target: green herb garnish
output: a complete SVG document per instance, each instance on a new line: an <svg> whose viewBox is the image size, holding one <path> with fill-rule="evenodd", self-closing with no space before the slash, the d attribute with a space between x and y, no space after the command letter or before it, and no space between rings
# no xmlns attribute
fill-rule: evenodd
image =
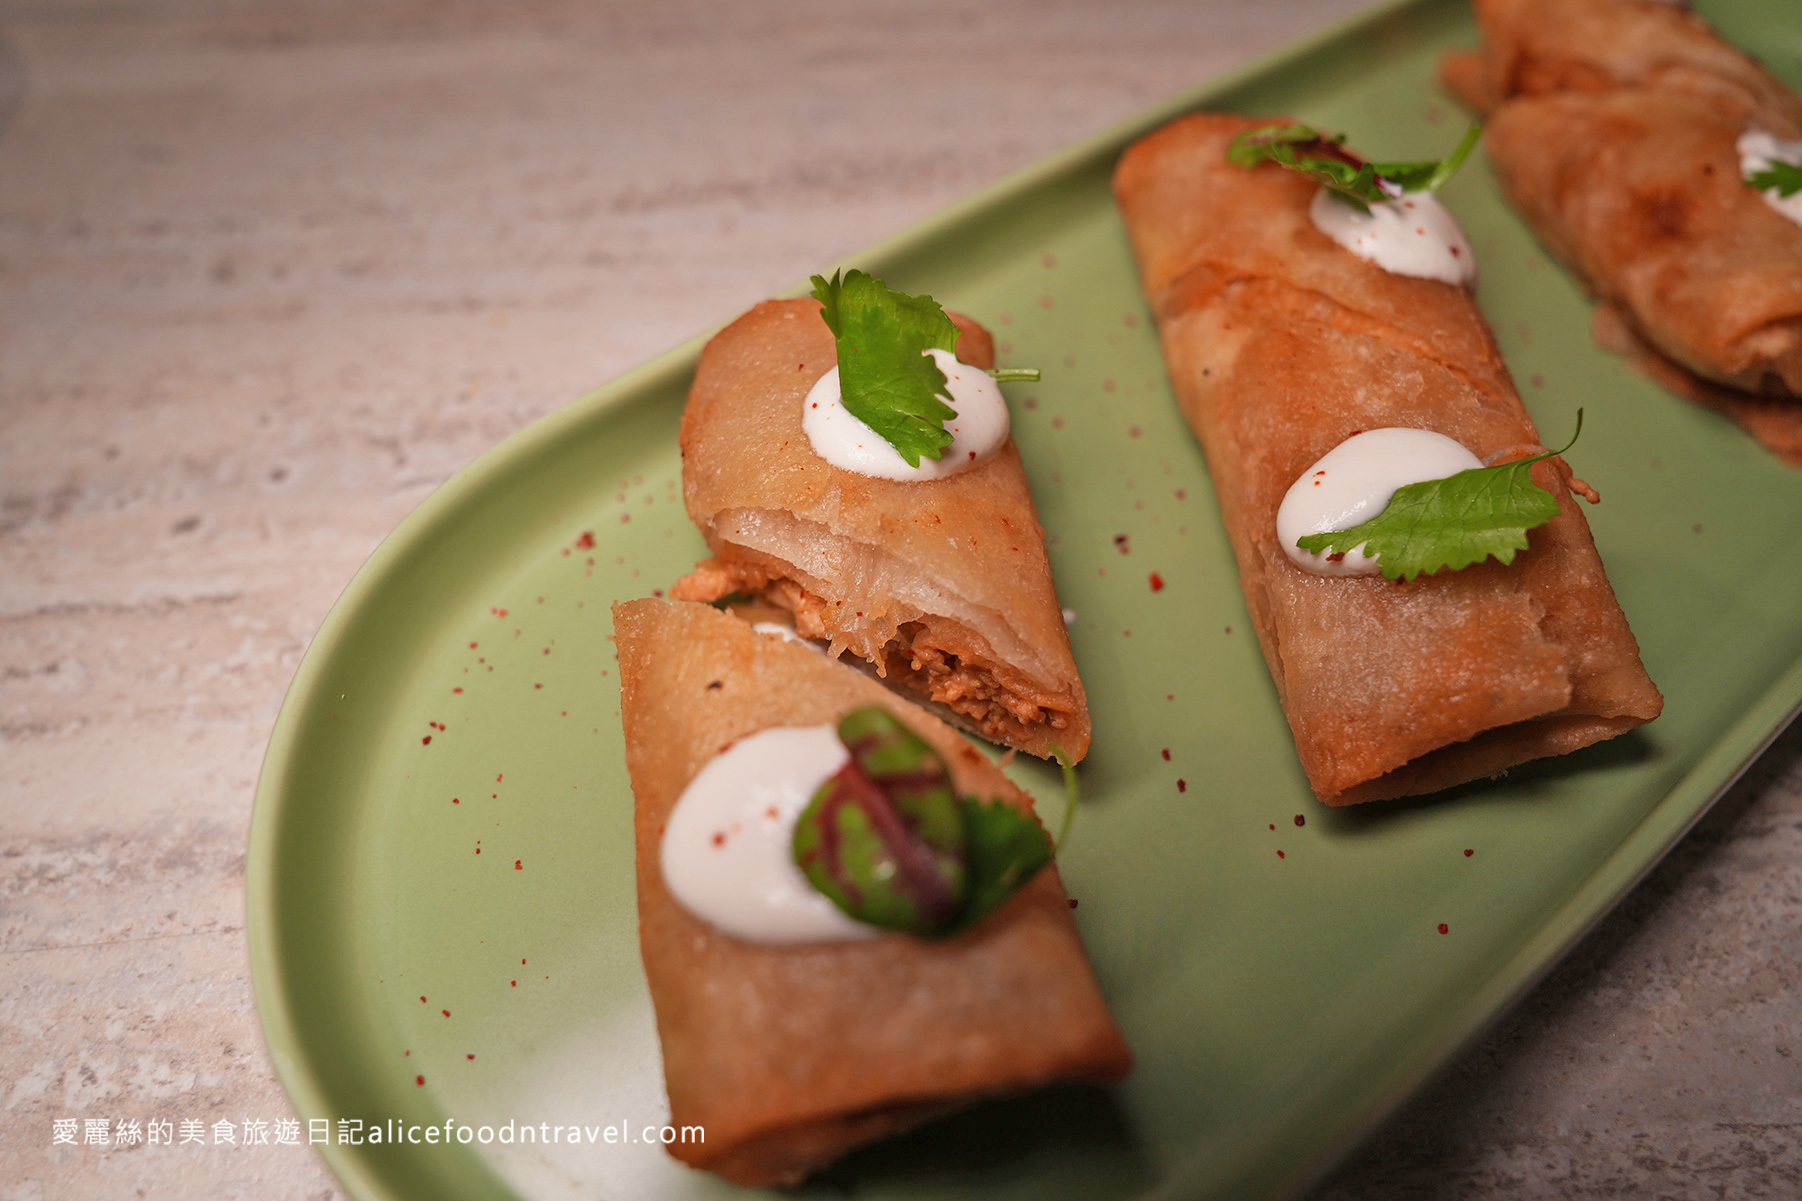
<svg viewBox="0 0 1802 1201"><path fill-rule="evenodd" d="M1051 847L1036 818L1001 801L955 796L947 766L935 751L882 707L856 709L839 722L838 733L852 755L840 772L821 786L799 818L793 840L794 858L812 885L853 918L879 927L941 937L965 929L1000 905L1051 859Z"/></svg>
<svg viewBox="0 0 1802 1201"><path fill-rule="evenodd" d="M957 413L942 397L947 387L946 376L926 350L954 350L960 331L930 295L912 296L892 290L863 271L851 270L842 279L837 271L830 281L815 274L813 295L822 303L822 317L836 338L842 403L845 409L891 443L910 467L917 467L922 456L937 460L954 439L943 423Z"/></svg>
<svg viewBox="0 0 1802 1201"><path fill-rule="evenodd" d="M1480 126L1473 124L1454 151L1444 159L1418 162L1368 162L1344 149L1345 135L1328 136L1308 125L1268 126L1242 133L1229 146L1225 155L1230 162L1250 168L1266 161L1299 171L1320 183L1336 198L1366 213L1370 204L1398 199L1403 192L1437 192L1459 169L1480 139Z"/></svg>
<svg viewBox="0 0 1802 1201"><path fill-rule="evenodd" d="M1530 471L1533 464L1568 451L1582 431L1582 410L1578 411L1577 430L1564 448L1493 466L1467 470L1445 478L1398 487L1385 509L1374 518L1350 529L1303 536L1296 545L1312 553L1348 553L1363 544L1365 554L1378 560L1382 576L1391 580L1413 579L1446 569L1459 570L1492 556L1505 565L1512 562L1516 551L1528 548L1527 531L1551 520L1560 510L1555 496L1532 481Z"/></svg>
<svg viewBox="0 0 1802 1201"><path fill-rule="evenodd" d="M1759 191L1776 190L1781 198L1787 198L1802 190L1802 165L1779 161L1773 161L1765 168L1746 178L1745 183Z"/></svg>
<svg viewBox="0 0 1802 1201"><path fill-rule="evenodd" d="M913 296L893 290L867 273L854 269L840 277L811 276L814 296L822 304L822 317L836 339L842 406L891 444L910 467L918 467L922 457L939 460L955 438L943 425L958 414L946 401L948 380L928 350L954 351L960 331L930 295ZM1041 372L1032 368L1005 368L988 373L999 382L1039 381Z"/></svg>

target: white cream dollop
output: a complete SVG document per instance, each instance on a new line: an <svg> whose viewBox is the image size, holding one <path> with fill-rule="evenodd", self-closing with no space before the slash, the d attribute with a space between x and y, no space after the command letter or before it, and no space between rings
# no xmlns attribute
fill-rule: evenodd
<svg viewBox="0 0 1802 1201"><path fill-rule="evenodd" d="M1325 576L1374 575L1381 569L1378 559L1364 555L1363 543L1336 560L1326 554L1304 551L1296 544L1303 536L1352 528L1381 514L1396 490L1408 484L1443 478L1484 465L1478 457L1456 440L1428 430L1408 428L1384 428L1354 434L1318 460L1289 488L1278 510L1276 522L1279 541L1288 558L1306 571Z"/></svg>
<svg viewBox="0 0 1802 1201"><path fill-rule="evenodd" d="M1473 250L1454 217L1431 192L1405 192L1396 200L1372 203L1367 214L1337 199L1324 187L1317 192L1310 205L1310 217L1315 227L1353 254L1395 274L1438 280L1455 286L1472 287L1477 276Z"/></svg>
<svg viewBox="0 0 1802 1201"><path fill-rule="evenodd" d="M1752 129L1741 135L1735 144L1740 160L1741 177L1746 180L1778 163L1802 166L1802 140L1783 140L1766 131ZM1760 194L1767 205L1793 222L1802 225L1802 190L1783 197L1776 188L1763 189Z"/></svg>
<svg viewBox="0 0 1802 1201"><path fill-rule="evenodd" d="M958 415L945 423L955 439L938 460L922 457L917 467L910 467L893 445L842 406L838 366L834 366L813 386L803 404L803 427L815 452L835 466L868 476L904 481L940 478L971 467L1004 444L1010 428L1008 412L998 384L987 372L958 361L952 352L935 348L925 352L933 357L948 381L945 398Z"/></svg>
<svg viewBox="0 0 1802 1201"><path fill-rule="evenodd" d="M760 944L792 944L865 938L879 931L846 915L810 884L793 858L792 841L797 820L815 791L843 765L849 754L832 725L769 728L741 738L702 767L673 807L662 838L660 860L665 885L684 908L728 934Z"/></svg>

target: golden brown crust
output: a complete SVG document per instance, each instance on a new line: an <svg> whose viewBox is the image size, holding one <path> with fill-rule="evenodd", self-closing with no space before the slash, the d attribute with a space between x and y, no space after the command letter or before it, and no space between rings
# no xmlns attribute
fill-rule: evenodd
<svg viewBox="0 0 1802 1201"><path fill-rule="evenodd" d="M1308 464L1358 430L1394 426L1435 429L1486 458L1520 457L1540 443L1479 311L1462 288L1389 274L1356 258L1315 231L1305 212L1314 186L1274 166L1246 172L1224 162L1224 148L1237 133L1266 121L1206 113L1177 122L1128 149L1116 174L1116 191L1160 326L1165 355L1183 412L1204 446L1255 625L1313 788L1327 803L1340 804L1430 791L1599 740L1656 716L1663 702L1645 673L1559 459L1536 466L1533 478L1560 499L1560 516L1530 534L1531 548L1508 567L1494 562L1409 583L1317 577L1292 565L1276 541L1275 514L1283 495Z"/></svg>
<svg viewBox="0 0 1802 1201"><path fill-rule="evenodd" d="M703 1125L705 1143L670 1145L671 1154L742 1184L791 1183L852 1147L982 1096L1068 1080L1111 1082L1130 1070L1130 1055L1101 998L1054 867L971 931L940 942L895 935L859 942L783 947L755 945L722 934L684 910L664 887L659 867L660 831L683 787L723 745L762 728L830 722L859 705L886 706L945 756L959 790L1030 808L1031 801L961 737L869 679L805 646L754 632L740 619L702 605L643 600L614 606L627 760L634 790L641 948L657 1017L674 1126Z"/></svg>
<svg viewBox="0 0 1802 1201"><path fill-rule="evenodd" d="M1485 139L1488 155L1509 198L1543 240L1630 329L1636 367L1682 395L1723 410L1789 462L1802 438L1802 228L1771 209L1741 178L1735 141L1749 128L1791 138L1802 135L1802 99L1720 37L1698 15L1659 0L1475 0L1485 42L1482 52L1447 55L1440 78L1456 95L1490 117Z"/></svg>
<svg viewBox="0 0 1802 1201"><path fill-rule="evenodd" d="M1706 99L1731 106L1741 118L1784 137L1802 136L1802 99L1751 59L1722 40L1704 19L1680 5L1659 0L1473 0L1483 37L1481 85L1471 87L1471 65L1462 53L1442 62L1442 77L1461 95L1472 90L1493 100L1479 112L1510 98L1564 93L1601 93L1623 88Z"/></svg>
<svg viewBox="0 0 1802 1201"><path fill-rule="evenodd" d="M728 593L738 578L757 576L766 600L806 609L837 653L847 649L884 671L913 644L903 631L912 624L934 631L939 650L962 650L961 673L906 672L896 684L928 680L932 699L951 706L971 728L1039 756L1081 760L1091 738L1086 698L1069 646L1032 498L1013 441L970 470L940 479L910 483L876 479L834 467L813 452L801 427L801 406L810 387L836 362L834 342L813 300L764 301L717 336L705 348L684 416L681 436L685 501L716 558L676 585L678 598L710 601ZM969 319L953 314L960 327L959 354L978 367L993 364L992 338ZM961 710L948 688L981 675L980 685L1015 719L1010 723L988 718L994 708L969 699ZM1043 721L1020 720L1032 707L1043 711Z"/></svg>

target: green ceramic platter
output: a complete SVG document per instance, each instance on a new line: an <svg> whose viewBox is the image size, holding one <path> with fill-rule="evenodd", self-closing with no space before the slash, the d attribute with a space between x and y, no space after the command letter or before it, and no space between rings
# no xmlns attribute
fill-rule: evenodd
<svg viewBox="0 0 1802 1201"><path fill-rule="evenodd" d="M1285 112L1353 134L1374 158L1430 158L1455 142L1465 119L1431 84L1437 54L1476 39L1463 0L1388 5L1062 154L849 261L977 316L995 331L1005 363L1042 365L1042 385L1011 385L1014 416L1096 720L1083 809L1061 865L1099 976L1139 1061L1132 1079L1112 1091L1069 1089L984 1105L851 1159L804 1192L874 1198L1282 1197L1301 1191L1531 984L1657 860L1793 713L1802 697L1802 482L1719 417L1663 394L1590 345L1587 303L1504 206L1480 160L1446 191L1483 264L1480 296L1540 428L1557 435L1588 413L1575 465L1607 498L1590 515L1597 541L1668 709L1651 727L1576 755L1423 801L1330 812L1310 797L1246 615L1200 453L1177 414L1107 186L1114 157L1134 137L1197 106ZM699 338L539 421L464 470L404 522L355 578L308 652L277 722L258 789L249 853L249 937L257 999L273 1060L302 1119L330 1119L324 1157L356 1198L723 1197L737 1190L674 1165L657 1146L604 1141L667 1120L654 1033L636 942L629 787L622 760L609 603L666 587L703 553L679 503L678 421ZM1786 0L1706 6L1729 35L1802 84L1802 43ZM376 1126L514 1127L512 1144L342 1143L338 1118ZM1057 780L1034 763L1011 769L1057 816ZM569 1126L598 1128L594 1144L565 1142Z"/></svg>

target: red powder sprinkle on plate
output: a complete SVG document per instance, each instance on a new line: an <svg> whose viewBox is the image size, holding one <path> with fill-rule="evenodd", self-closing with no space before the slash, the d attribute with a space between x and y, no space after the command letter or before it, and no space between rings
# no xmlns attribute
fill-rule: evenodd
<svg viewBox="0 0 1802 1201"><path fill-rule="evenodd" d="M449 1009L441 1010L443 1016L447 1017L451 1016Z"/></svg>
<svg viewBox="0 0 1802 1201"><path fill-rule="evenodd" d="M429 745L432 740L432 736L428 735L422 738L422 745Z"/></svg>
<svg viewBox="0 0 1802 1201"><path fill-rule="evenodd" d="M1445 923L1440 923L1437 928L1439 933L1443 935L1449 933L1449 926Z"/></svg>
<svg viewBox="0 0 1802 1201"><path fill-rule="evenodd" d="M1294 816L1294 825L1298 827L1303 827L1307 823L1304 815L1299 813Z"/></svg>
<svg viewBox="0 0 1802 1201"><path fill-rule="evenodd" d="M417 1086L422 1086L425 1082L423 1075L418 1075L415 1082Z"/></svg>
<svg viewBox="0 0 1802 1201"><path fill-rule="evenodd" d="M1149 575L1149 581L1151 589L1154 593L1161 591L1164 587L1164 581L1159 573L1154 572Z"/></svg>
<svg viewBox="0 0 1802 1201"><path fill-rule="evenodd" d="M1279 849L1277 852L1277 856L1281 859L1286 859L1285 852Z"/></svg>
<svg viewBox="0 0 1802 1201"><path fill-rule="evenodd" d="M1186 792L1186 780L1178 778L1177 785L1179 793Z"/></svg>
<svg viewBox="0 0 1802 1201"><path fill-rule="evenodd" d="M1474 855L1474 850L1466 848L1463 852L1464 857L1470 857Z"/></svg>
<svg viewBox="0 0 1802 1201"><path fill-rule="evenodd" d="M1074 898L1069 898L1069 909L1075 909L1078 907L1078 901Z"/></svg>
<svg viewBox="0 0 1802 1201"><path fill-rule="evenodd" d="M510 982L513 987L517 987L517 982L518 981L514 980Z"/></svg>
<svg viewBox="0 0 1802 1201"><path fill-rule="evenodd" d="M423 994L420 998L422 1003L426 1003L427 999Z"/></svg>
<svg viewBox="0 0 1802 1201"><path fill-rule="evenodd" d="M516 859L515 866L516 870L523 870L521 861Z"/></svg>
<svg viewBox="0 0 1802 1201"><path fill-rule="evenodd" d="M592 549L595 545L595 540L592 531L583 531L575 544L578 549Z"/></svg>
<svg viewBox="0 0 1802 1201"><path fill-rule="evenodd" d="M466 1057L467 1060L472 1060L476 1057L472 1054L467 1054Z"/></svg>
<svg viewBox="0 0 1802 1201"><path fill-rule="evenodd" d="M1171 753L1169 748L1163 748L1161 752L1162 758L1166 761L1171 761Z"/></svg>

